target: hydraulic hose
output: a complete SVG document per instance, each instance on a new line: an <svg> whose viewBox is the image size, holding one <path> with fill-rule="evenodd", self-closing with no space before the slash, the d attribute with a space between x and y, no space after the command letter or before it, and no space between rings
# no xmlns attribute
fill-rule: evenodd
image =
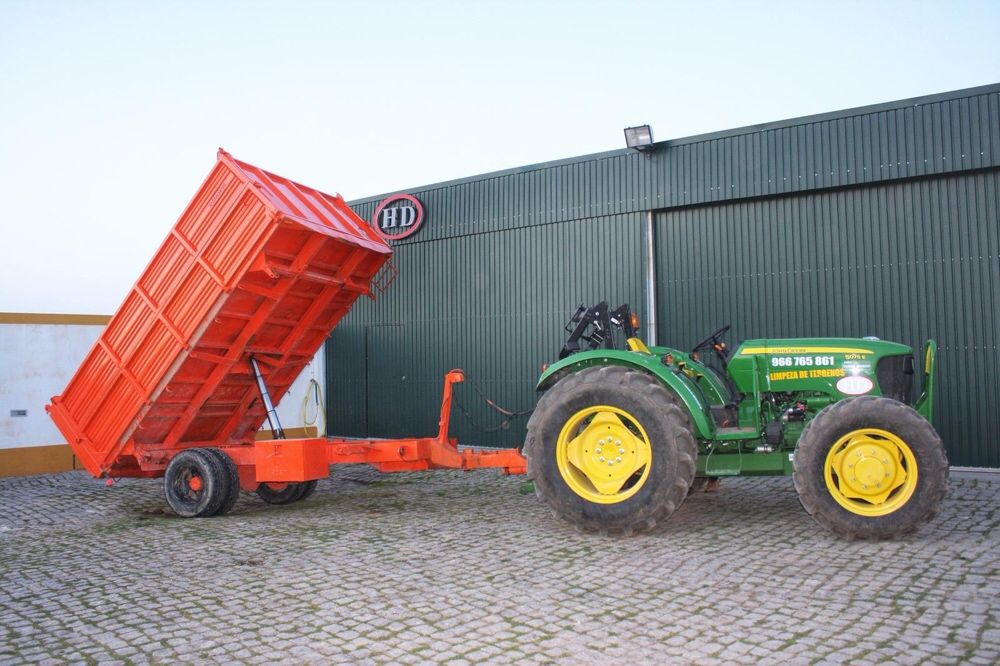
<svg viewBox="0 0 1000 666"><path fill-rule="evenodd" d="M318 437L325 436L326 421L325 420L325 405L321 386L315 378L311 378L305 393L301 408L301 417L304 429L316 424ZM313 398L312 403L315 407L315 413L311 420L308 414L311 396ZM321 428L318 424L322 420L323 424Z"/></svg>

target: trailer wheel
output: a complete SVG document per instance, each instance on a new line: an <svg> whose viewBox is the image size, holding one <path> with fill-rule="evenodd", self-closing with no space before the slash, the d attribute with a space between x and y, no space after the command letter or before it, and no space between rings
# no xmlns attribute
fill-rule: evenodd
<svg viewBox="0 0 1000 666"><path fill-rule="evenodd" d="M312 495L315 492L318 482L317 480L310 480L301 484L301 492L299 496L295 501L301 501L306 499Z"/></svg>
<svg viewBox="0 0 1000 666"><path fill-rule="evenodd" d="M267 503L275 505L283 505L293 503L302 499L311 494L315 488L316 482L313 480L308 482L270 483L261 483L258 487L256 492L259 497Z"/></svg>
<svg viewBox="0 0 1000 666"><path fill-rule="evenodd" d="M233 507L238 499L241 488L239 473L237 466L230 456L220 449L213 448L209 448L204 450L214 456L226 472L226 494L225 498L217 510L213 515L219 516L227 514Z"/></svg>
<svg viewBox="0 0 1000 666"><path fill-rule="evenodd" d="M814 519L829 530L848 539L890 540L906 536L935 516L947 489L948 463L943 444L931 424L909 406L885 397L865 396L837 402L824 409L807 424L798 442L793 461L793 479L801 504Z"/></svg>
<svg viewBox="0 0 1000 666"><path fill-rule="evenodd" d="M215 514L226 500L229 492L228 472L216 456L203 449L189 449L179 453L173 457L167 467L164 478L164 490L167 502L176 513L183 517L207 517Z"/></svg>
<svg viewBox="0 0 1000 666"><path fill-rule="evenodd" d="M647 531L672 514L683 502L694 479L697 448L686 417L666 388L651 375L619 366L589 368L561 379L540 400L528 424L528 433L524 448L529 476L534 482L536 493L560 517L585 531L624 534Z"/></svg>

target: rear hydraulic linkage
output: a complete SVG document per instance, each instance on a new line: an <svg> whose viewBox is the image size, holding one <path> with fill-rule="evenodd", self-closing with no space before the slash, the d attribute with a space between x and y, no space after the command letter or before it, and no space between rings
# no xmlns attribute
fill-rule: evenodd
<svg viewBox="0 0 1000 666"><path fill-rule="evenodd" d="M559 355L560 360L583 349L593 350L602 347L609 349L616 349L612 327L622 328L626 339L636 336L632 322L630 309L627 303L610 312L607 301L603 301L589 308L581 304L566 325L564 330L570 334ZM587 336L587 329L593 327L592 332ZM582 345L581 340L587 343Z"/></svg>

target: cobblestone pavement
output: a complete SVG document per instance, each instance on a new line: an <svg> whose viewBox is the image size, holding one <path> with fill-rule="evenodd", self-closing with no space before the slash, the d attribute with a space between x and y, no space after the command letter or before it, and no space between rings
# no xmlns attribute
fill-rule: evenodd
<svg viewBox="0 0 1000 666"><path fill-rule="evenodd" d="M245 494L228 517L180 520L168 513L157 481L127 480L109 488L81 473L0 480L0 663L51 662L447 663L516 662L609 663L849 662L854 663L996 663L1000 658L1000 479L954 478L942 515L908 541L897 543L847 543L825 533L800 509L790 479L727 479L718 493L693 495L670 521L652 535L616 540L580 534L553 518L532 494L522 494L523 479L484 471L380 475L364 467L344 467L322 482L315 496L295 506L273 507Z"/></svg>

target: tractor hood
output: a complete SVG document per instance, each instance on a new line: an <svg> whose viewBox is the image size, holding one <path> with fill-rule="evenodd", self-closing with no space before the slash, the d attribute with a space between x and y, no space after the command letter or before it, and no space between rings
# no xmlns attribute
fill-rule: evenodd
<svg viewBox="0 0 1000 666"><path fill-rule="evenodd" d="M909 404L914 367L913 351L909 346L892 342L854 338L748 339L739 345L730 358L728 370L740 392L749 393L756 388L765 392L789 392L812 391L838 397L871 393L888 396Z"/></svg>
<svg viewBox="0 0 1000 666"><path fill-rule="evenodd" d="M912 353L911 347L898 343L879 340L870 340L859 338L789 338L785 339L760 339L743 341L735 351L734 357L742 355L798 355L829 354L861 354L879 357Z"/></svg>

